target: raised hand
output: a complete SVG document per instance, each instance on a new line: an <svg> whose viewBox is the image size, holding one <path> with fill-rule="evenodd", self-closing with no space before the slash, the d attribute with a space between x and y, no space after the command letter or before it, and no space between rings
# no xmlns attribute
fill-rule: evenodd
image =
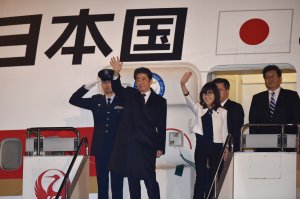
<svg viewBox="0 0 300 199"><path fill-rule="evenodd" d="M161 150L157 150L156 153L156 158L160 158L163 154L163 152Z"/></svg>
<svg viewBox="0 0 300 199"><path fill-rule="evenodd" d="M185 72L180 81L181 86L182 85L187 83L190 78L192 74L192 72Z"/></svg>
<svg viewBox="0 0 300 199"><path fill-rule="evenodd" d="M120 60L118 56L116 57L112 57L110 63L114 71L114 75L118 76L122 68L123 62L120 62Z"/></svg>
<svg viewBox="0 0 300 199"><path fill-rule="evenodd" d="M192 74L192 72L185 72L180 81L181 88L184 95L185 96L189 95L189 92L186 86L186 84L191 76Z"/></svg>

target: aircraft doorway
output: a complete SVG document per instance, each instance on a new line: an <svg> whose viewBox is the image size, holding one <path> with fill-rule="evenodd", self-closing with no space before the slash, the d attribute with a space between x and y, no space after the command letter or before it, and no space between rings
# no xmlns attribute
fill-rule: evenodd
<svg viewBox="0 0 300 199"><path fill-rule="evenodd" d="M226 78L230 83L230 93L229 98L241 104L243 107L245 115L244 121L245 125L249 121L248 118L252 97L255 94L266 90L263 77L261 72L263 68L266 64L262 65L240 66L235 65L217 66L212 69L208 75L207 80L209 81L214 79L218 77L222 78ZM282 82L281 87L287 89L296 90L296 80L297 76L294 67L288 64L285 65L281 64L277 64L282 70Z"/></svg>

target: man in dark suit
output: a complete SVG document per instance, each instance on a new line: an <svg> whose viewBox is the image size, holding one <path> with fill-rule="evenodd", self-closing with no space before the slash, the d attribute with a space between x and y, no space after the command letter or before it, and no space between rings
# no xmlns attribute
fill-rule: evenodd
<svg viewBox="0 0 300 199"><path fill-rule="evenodd" d="M275 65L268 65L262 71L265 83L268 90L259 93L253 96L250 109L249 116L249 123L252 124L300 124L300 101L299 96L297 92L281 88L280 86L282 81L282 71ZM281 134L281 127L254 127L250 129L250 133L277 134ZM291 134L290 133L294 134L297 132L297 128L293 127L285 127L285 133Z"/></svg>
<svg viewBox="0 0 300 199"><path fill-rule="evenodd" d="M124 113L119 128L118 134L112 154L110 163L109 165L111 170L119 172L128 177L130 195L131 199L141 199L141 193L140 180L143 180L147 189L149 199L159 199L160 197L159 186L156 180L156 174L155 170L156 158L158 158L165 153L166 127L166 118L167 110L166 99L158 95L151 89L152 79L152 74L150 70L144 67L138 68L134 71L134 77L137 89L130 87L125 88L121 85L120 76L120 72L122 68L122 64L118 58L113 57L110 62L114 71L114 79L112 82L112 86L117 95L121 98L124 103Z"/></svg>
<svg viewBox="0 0 300 199"><path fill-rule="evenodd" d="M91 147L91 155L95 155L97 180L98 184L98 199L108 199L109 197L108 190L109 192L109 174L110 172L111 181L112 199L123 199L123 177L119 173L108 170L108 164L115 139L117 131L117 128L121 119L123 111L123 106L119 97L112 90L111 82L113 75L113 70L107 69L103 69L97 74L101 80L101 86L105 95L98 94L94 95L90 98L83 98L84 95L100 81L97 81L87 84L79 88L71 97L69 101L72 105L92 111L94 122L94 130Z"/></svg>
<svg viewBox="0 0 300 199"><path fill-rule="evenodd" d="M234 152L239 151L240 147L240 143L241 127L243 126L244 122L244 112L242 107L241 104L240 104L229 99L229 94L230 84L228 80L223 78L217 78L212 81L217 85L220 95L221 106L227 110L227 119L228 133L232 135L234 140Z"/></svg>

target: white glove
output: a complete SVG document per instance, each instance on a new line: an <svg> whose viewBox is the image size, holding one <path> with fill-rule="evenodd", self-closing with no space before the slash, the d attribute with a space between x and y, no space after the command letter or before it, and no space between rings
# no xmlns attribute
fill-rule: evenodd
<svg viewBox="0 0 300 199"><path fill-rule="evenodd" d="M88 83L84 85L84 88L88 90L92 89L99 81L100 83L100 80L96 80L98 81L95 81Z"/></svg>

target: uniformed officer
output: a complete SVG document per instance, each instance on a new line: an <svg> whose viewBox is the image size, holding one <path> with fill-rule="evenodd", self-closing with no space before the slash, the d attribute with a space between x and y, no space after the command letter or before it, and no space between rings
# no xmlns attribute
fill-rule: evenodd
<svg viewBox="0 0 300 199"><path fill-rule="evenodd" d="M92 111L94 122L94 130L91 147L91 155L95 155L97 180L98 184L98 199L109 199L109 174L110 172L111 181L112 199L123 199L123 177L119 174L108 170L107 166L109 161L117 130L123 111L123 107L119 97L115 95L112 89L111 82L113 75L113 70L108 69L104 69L99 71L98 75L101 80L101 84L104 94L96 94L89 98L82 97L100 81L96 81L82 86L72 95L69 101L72 105Z"/></svg>

